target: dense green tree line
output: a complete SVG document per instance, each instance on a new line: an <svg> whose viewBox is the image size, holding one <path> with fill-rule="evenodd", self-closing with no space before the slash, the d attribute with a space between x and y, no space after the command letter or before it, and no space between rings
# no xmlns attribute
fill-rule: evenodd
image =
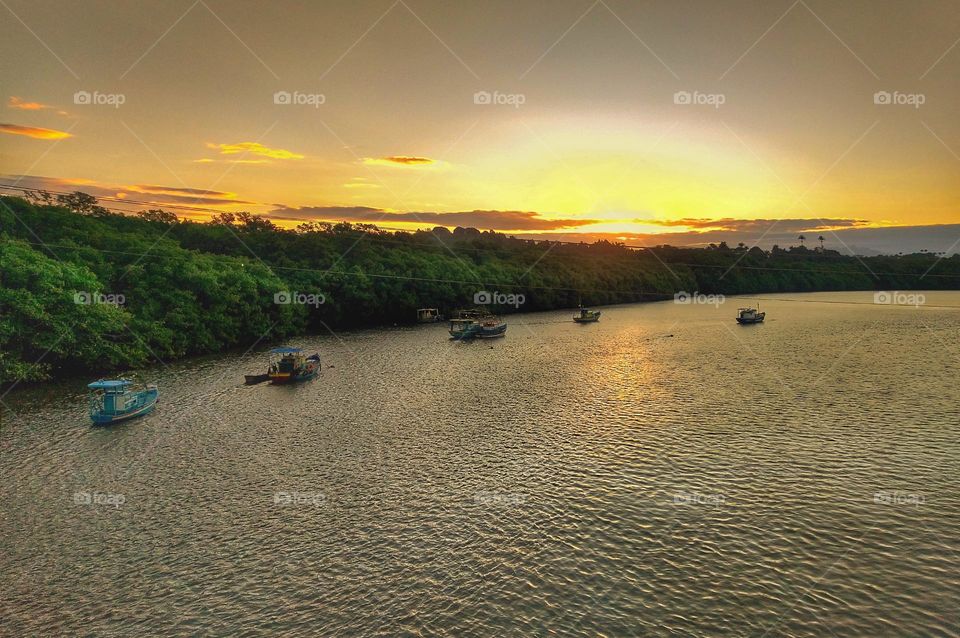
<svg viewBox="0 0 960 638"><path fill-rule="evenodd" d="M569 244L525 240L473 229L389 233L367 225L306 223L293 230L278 229L269 220L245 213L222 213L208 223L184 222L168 211L154 210L131 216L112 213L83 193L55 197L42 193L31 199L0 197L0 382L41 379L60 373L110 370L272 340L293 334L413 321L418 307L438 307L446 311L473 305L474 295L481 290L524 295L523 311L616 303L668 298L679 290L726 294L818 290L956 288L960 278L960 257L938 260L931 255L858 258L802 247L769 251L719 245L701 250L664 246L640 251L611 243ZM515 311L515 307L496 307L499 312Z"/></svg>

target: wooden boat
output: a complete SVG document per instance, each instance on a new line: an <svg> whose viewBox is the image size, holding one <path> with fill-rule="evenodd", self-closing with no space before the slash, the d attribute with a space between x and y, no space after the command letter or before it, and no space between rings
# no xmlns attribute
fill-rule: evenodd
<svg viewBox="0 0 960 638"><path fill-rule="evenodd" d="M443 320L442 316L437 308L422 308L417 310L417 323L435 323Z"/></svg>
<svg viewBox="0 0 960 638"><path fill-rule="evenodd" d="M759 303L757 309L751 308L739 308L737 317L736 319L739 324L754 324L763 322L765 317L765 312L759 312Z"/></svg>
<svg viewBox="0 0 960 638"><path fill-rule="evenodd" d="M133 382L125 379L111 380L102 379L87 385L90 390L89 407L90 417L94 424L103 425L119 422L148 414L154 409L159 397L159 390L155 384L147 385L144 389L137 391L131 389Z"/></svg>
<svg viewBox="0 0 960 638"><path fill-rule="evenodd" d="M321 369L320 357L318 353L308 356L304 355L302 349L293 347L281 347L270 350L271 354L279 355L279 359L271 364L268 370L268 376L272 384L283 384L309 380L317 376Z"/></svg>
<svg viewBox="0 0 960 638"><path fill-rule="evenodd" d="M602 312L588 309L581 306L579 309L579 313L573 317L574 322L582 323L598 322Z"/></svg>
<svg viewBox="0 0 960 638"><path fill-rule="evenodd" d="M450 320L449 325L449 332L453 340L466 340L476 338L492 338L504 336L508 325L499 318L481 311L468 310L460 311L458 317Z"/></svg>
<svg viewBox="0 0 960 638"><path fill-rule="evenodd" d="M253 375L245 375L245 385L253 385L261 383L269 380L269 373L265 374Z"/></svg>

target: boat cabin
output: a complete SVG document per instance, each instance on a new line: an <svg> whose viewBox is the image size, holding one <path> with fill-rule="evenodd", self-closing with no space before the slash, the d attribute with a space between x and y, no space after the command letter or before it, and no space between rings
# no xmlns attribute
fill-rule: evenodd
<svg viewBox="0 0 960 638"><path fill-rule="evenodd" d="M443 320L438 308L422 308L417 310L417 321L420 323L431 323Z"/></svg>
<svg viewBox="0 0 960 638"><path fill-rule="evenodd" d="M124 412L127 408L128 389L133 385L132 381L120 379L118 380L101 380L88 384L88 388L92 391L90 399L91 409L95 408L106 414L115 414Z"/></svg>
<svg viewBox="0 0 960 638"><path fill-rule="evenodd" d="M303 367L305 361L305 357L301 348L289 347L279 347L271 350L270 354L279 355L279 359L271 364L270 369L273 371L285 374L291 374L296 370Z"/></svg>
<svg viewBox="0 0 960 638"><path fill-rule="evenodd" d="M271 363L268 370L268 378L275 384L307 380L313 378L320 372L321 366L319 354L313 354L307 357L301 348L285 346L272 349L270 353L274 355L279 355L279 359Z"/></svg>

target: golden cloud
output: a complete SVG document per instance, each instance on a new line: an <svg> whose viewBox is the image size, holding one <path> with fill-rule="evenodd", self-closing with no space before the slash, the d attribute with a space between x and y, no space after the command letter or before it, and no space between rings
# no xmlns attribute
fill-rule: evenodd
<svg viewBox="0 0 960 638"><path fill-rule="evenodd" d="M24 110L35 110L52 109L54 107L37 102L27 102L18 97L14 96L9 98L8 105L9 108Z"/></svg>
<svg viewBox="0 0 960 638"><path fill-rule="evenodd" d="M368 181L364 178L354 178L350 181L341 185L345 188L372 188L374 189L381 188L381 185L376 183L372 183Z"/></svg>
<svg viewBox="0 0 960 638"><path fill-rule="evenodd" d="M304 155L296 153L283 149L275 149L267 147L257 142L242 142L230 144L218 144L208 143L207 147L212 149L219 150L222 155L245 154L250 154L257 155L274 159L304 159Z"/></svg>
<svg viewBox="0 0 960 638"><path fill-rule="evenodd" d="M436 160L430 158L413 156L389 156L378 158L364 158L363 163L370 165L403 166L421 166L435 164Z"/></svg>
<svg viewBox="0 0 960 638"><path fill-rule="evenodd" d="M13 124L0 124L0 132L17 135L21 135L37 139L56 140L72 137L72 134L62 131L43 128L22 126Z"/></svg>

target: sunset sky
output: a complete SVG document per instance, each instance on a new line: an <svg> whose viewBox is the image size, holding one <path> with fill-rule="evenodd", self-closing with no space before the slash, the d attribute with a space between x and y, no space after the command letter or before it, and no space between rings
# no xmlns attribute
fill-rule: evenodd
<svg viewBox="0 0 960 638"><path fill-rule="evenodd" d="M418 0L377 0L337 3L192 0L161 2L50 2L3 0L4 36L0 41L0 182L169 205L264 213L289 226L301 219L364 221L397 228L463 225L512 233L602 236L649 243L701 243L718 239L769 242L809 231L845 243L877 235L945 251L960 237L960 5L955 1L662 1L584 0L451 2ZM898 234L871 228L932 225ZM178 209L180 215L204 218L207 211Z"/></svg>

